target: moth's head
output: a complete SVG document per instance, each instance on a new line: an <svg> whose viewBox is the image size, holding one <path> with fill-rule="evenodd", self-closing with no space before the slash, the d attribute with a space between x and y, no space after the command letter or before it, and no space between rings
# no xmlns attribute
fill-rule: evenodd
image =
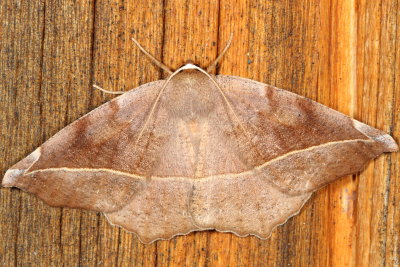
<svg viewBox="0 0 400 267"><path fill-rule="evenodd" d="M215 107L215 102L219 96L219 92L212 77L202 68L192 63L194 61L186 61L186 64L185 64L175 71L166 79L165 88L163 95L163 99L168 99L164 105L170 113L171 116L177 117L187 122L198 119L200 117L208 117Z"/></svg>

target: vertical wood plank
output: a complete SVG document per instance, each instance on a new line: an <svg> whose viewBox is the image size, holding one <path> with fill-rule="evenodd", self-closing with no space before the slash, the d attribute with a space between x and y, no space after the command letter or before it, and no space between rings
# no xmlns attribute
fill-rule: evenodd
<svg viewBox="0 0 400 267"><path fill-rule="evenodd" d="M78 5L69 1L59 0L46 1L45 28L43 50L43 62L41 95L43 102L41 109L41 127L43 142L65 126L88 112L91 94L90 88L91 80L91 68L92 62L91 53L92 47L93 7L93 1L85 1ZM59 209L57 220L59 231L57 239L58 244L52 244L60 247L53 257L60 259L50 263L54 265L64 264L66 266L79 266L80 262L81 226L81 218L82 214L81 210L65 209ZM49 210L46 204L43 209Z"/></svg>
<svg viewBox="0 0 400 267"><path fill-rule="evenodd" d="M377 3L371 2L360 3L360 9L364 11L362 23L360 23L360 53L363 69L360 69L360 75L363 79L363 83L359 89L359 94L358 98L362 100L360 104L361 111L360 115L362 120L380 129L390 132L396 136L396 132L392 132L388 122L395 123L393 109L396 104L395 78L396 72L396 43L397 17L395 11L398 7L397 1L382 1ZM368 166L366 170L360 174L358 209L364 211L358 215L358 223L357 264L364 265L378 266L391 265L386 262L386 251L391 248L387 246L388 224L389 196L392 190L396 191L396 187L390 187L392 180L395 176L391 176L391 166L394 155L386 155L379 158Z"/></svg>
<svg viewBox="0 0 400 267"><path fill-rule="evenodd" d="M332 95L329 99L329 106L347 115L353 116L355 108L355 94L357 90L356 77L356 55L355 50L357 38L355 11L355 0L348 0L346 1L330 1L331 16L330 25L332 33L329 40L330 44L329 56L330 68L329 76L327 80L328 84L320 84L326 88L329 88ZM329 237L328 245L329 251L328 265L335 266L348 266L352 265L352 259L354 243L355 227L355 210L357 181L350 176L344 178L337 182L328 186L329 200L328 204L329 210L327 225L328 229Z"/></svg>
<svg viewBox="0 0 400 267"><path fill-rule="evenodd" d="M154 56L162 61L164 12L163 7L163 1L121 1L97 1L95 10L94 47L94 57L93 70L95 83L108 90L127 91L140 85L161 78L161 72L134 44L131 40L132 36ZM141 244L134 234L125 232L119 228L110 225L102 214L98 217L97 252L97 265L102 266L151 266L156 265L156 244L146 245ZM113 98L114 96L95 91L91 106L95 107Z"/></svg>
<svg viewBox="0 0 400 267"><path fill-rule="evenodd" d="M180 0L176 1L164 1L164 39L163 62L174 70L185 64L187 60L192 60L196 64L204 68L210 64L216 57L217 52L218 34L218 23L219 5L218 1L210 1L206 3L202 1L188 0ZM196 266L205 266L208 256L206 250L210 236L210 232L197 232L184 236L177 237L172 240L157 242L157 266Z"/></svg>
<svg viewBox="0 0 400 267"><path fill-rule="evenodd" d="M386 237L383 243L385 249L384 262L385 266L400 266L400 204L400 153L396 153L388 157L388 167L386 175L386 180L388 183L388 187L385 196L387 203L386 225ZM391 63L390 80L394 90L393 93L393 104L391 112L392 116L391 120L392 125L385 123L386 127L389 125L389 130L399 144L400 138L400 79L397 78L400 76L400 29L399 25L400 21L400 1L392 1L387 11L391 10L390 15L393 20L390 27L393 38L389 37L392 46L394 42L394 45L392 52Z"/></svg>
<svg viewBox="0 0 400 267"><path fill-rule="evenodd" d="M385 258L384 263L388 266L400 266L400 204L400 153L392 154L388 159L388 172L386 177L388 180L389 187L386 195L388 208L387 207L386 238L384 243L385 249ZM392 21L391 26L394 46L391 70L391 82L394 88L393 95L393 106L391 111L392 115L392 125L386 123L385 126L390 125L389 128L395 139L399 144L400 138L400 79L396 78L400 76L400 29L399 25L400 21L400 1L392 1L392 3L388 9L394 21Z"/></svg>
<svg viewBox="0 0 400 267"><path fill-rule="evenodd" d="M41 143L38 132L40 123L39 108L40 99L39 94L41 80L42 46L44 19L44 1L24 2L8 0L0 2L0 143L0 166L1 170L0 175L3 176L7 168L23 157ZM29 257L33 264L42 261L38 254L41 246L38 242L30 240L21 240L22 227L26 226L27 216L26 207L35 212L40 212L33 207L27 207L26 203L34 198L18 190L2 188L0 192L0 262L6 266L20 265L24 257ZM29 225L29 231L35 235L35 224ZM27 247L31 249L26 253ZM35 219L29 216L29 220Z"/></svg>

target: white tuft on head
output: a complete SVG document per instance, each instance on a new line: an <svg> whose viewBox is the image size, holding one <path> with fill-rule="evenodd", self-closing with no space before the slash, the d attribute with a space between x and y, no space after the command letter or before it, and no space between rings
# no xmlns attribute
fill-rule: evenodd
<svg viewBox="0 0 400 267"><path fill-rule="evenodd" d="M180 68L180 70L194 69L198 69L200 68L195 65L190 63L189 63L185 65Z"/></svg>

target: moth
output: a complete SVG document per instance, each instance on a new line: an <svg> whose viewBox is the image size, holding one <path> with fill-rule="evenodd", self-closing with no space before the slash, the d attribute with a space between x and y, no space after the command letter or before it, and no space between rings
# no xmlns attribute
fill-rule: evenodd
<svg viewBox="0 0 400 267"><path fill-rule="evenodd" d="M346 175L359 172L367 162L385 152L398 151L397 145L390 135L299 95L259 82L239 77L209 74L229 47L230 42L213 64L205 70L191 63L186 64L174 71L158 61L134 40L140 49L169 74L167 79L147 83L121 95L95 109L63 129L30 154L7 171L2 182L3 187L16 187L36 195L51 206L87 209L104 213L109 222L137 235L142 242L149 243L159 239L167 239L194 231L213 230L233 233L239 236L255 235L266 239L276 227L298 212L314 191Z"/></svg>

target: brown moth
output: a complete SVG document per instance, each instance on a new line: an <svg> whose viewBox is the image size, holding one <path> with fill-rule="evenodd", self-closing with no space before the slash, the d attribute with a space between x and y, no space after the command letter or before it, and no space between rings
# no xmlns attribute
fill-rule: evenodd
<svg viewBox="0 0 400 267"><path fill-rule="evenodd" d="M298 212L314 191L339 178L360 171L367 162L385 152L397 152L398 146L389 135L302 96L255 81L239 77L220 75L215 76L208 74L228 48L229 44L207 71L188 63L174 72L152 57L139 45L137 46L171 75L167 79L144 84L102 105L63 129L24 159L12 166L6 173L1 185L8 187L17 187L38 196L51 206L79 208L103 212L110 222L138 235L141 241L146 243L192 232L210 229L231 232L240 236L255 235L261 238L268 238L273 229Z"/></svg>

